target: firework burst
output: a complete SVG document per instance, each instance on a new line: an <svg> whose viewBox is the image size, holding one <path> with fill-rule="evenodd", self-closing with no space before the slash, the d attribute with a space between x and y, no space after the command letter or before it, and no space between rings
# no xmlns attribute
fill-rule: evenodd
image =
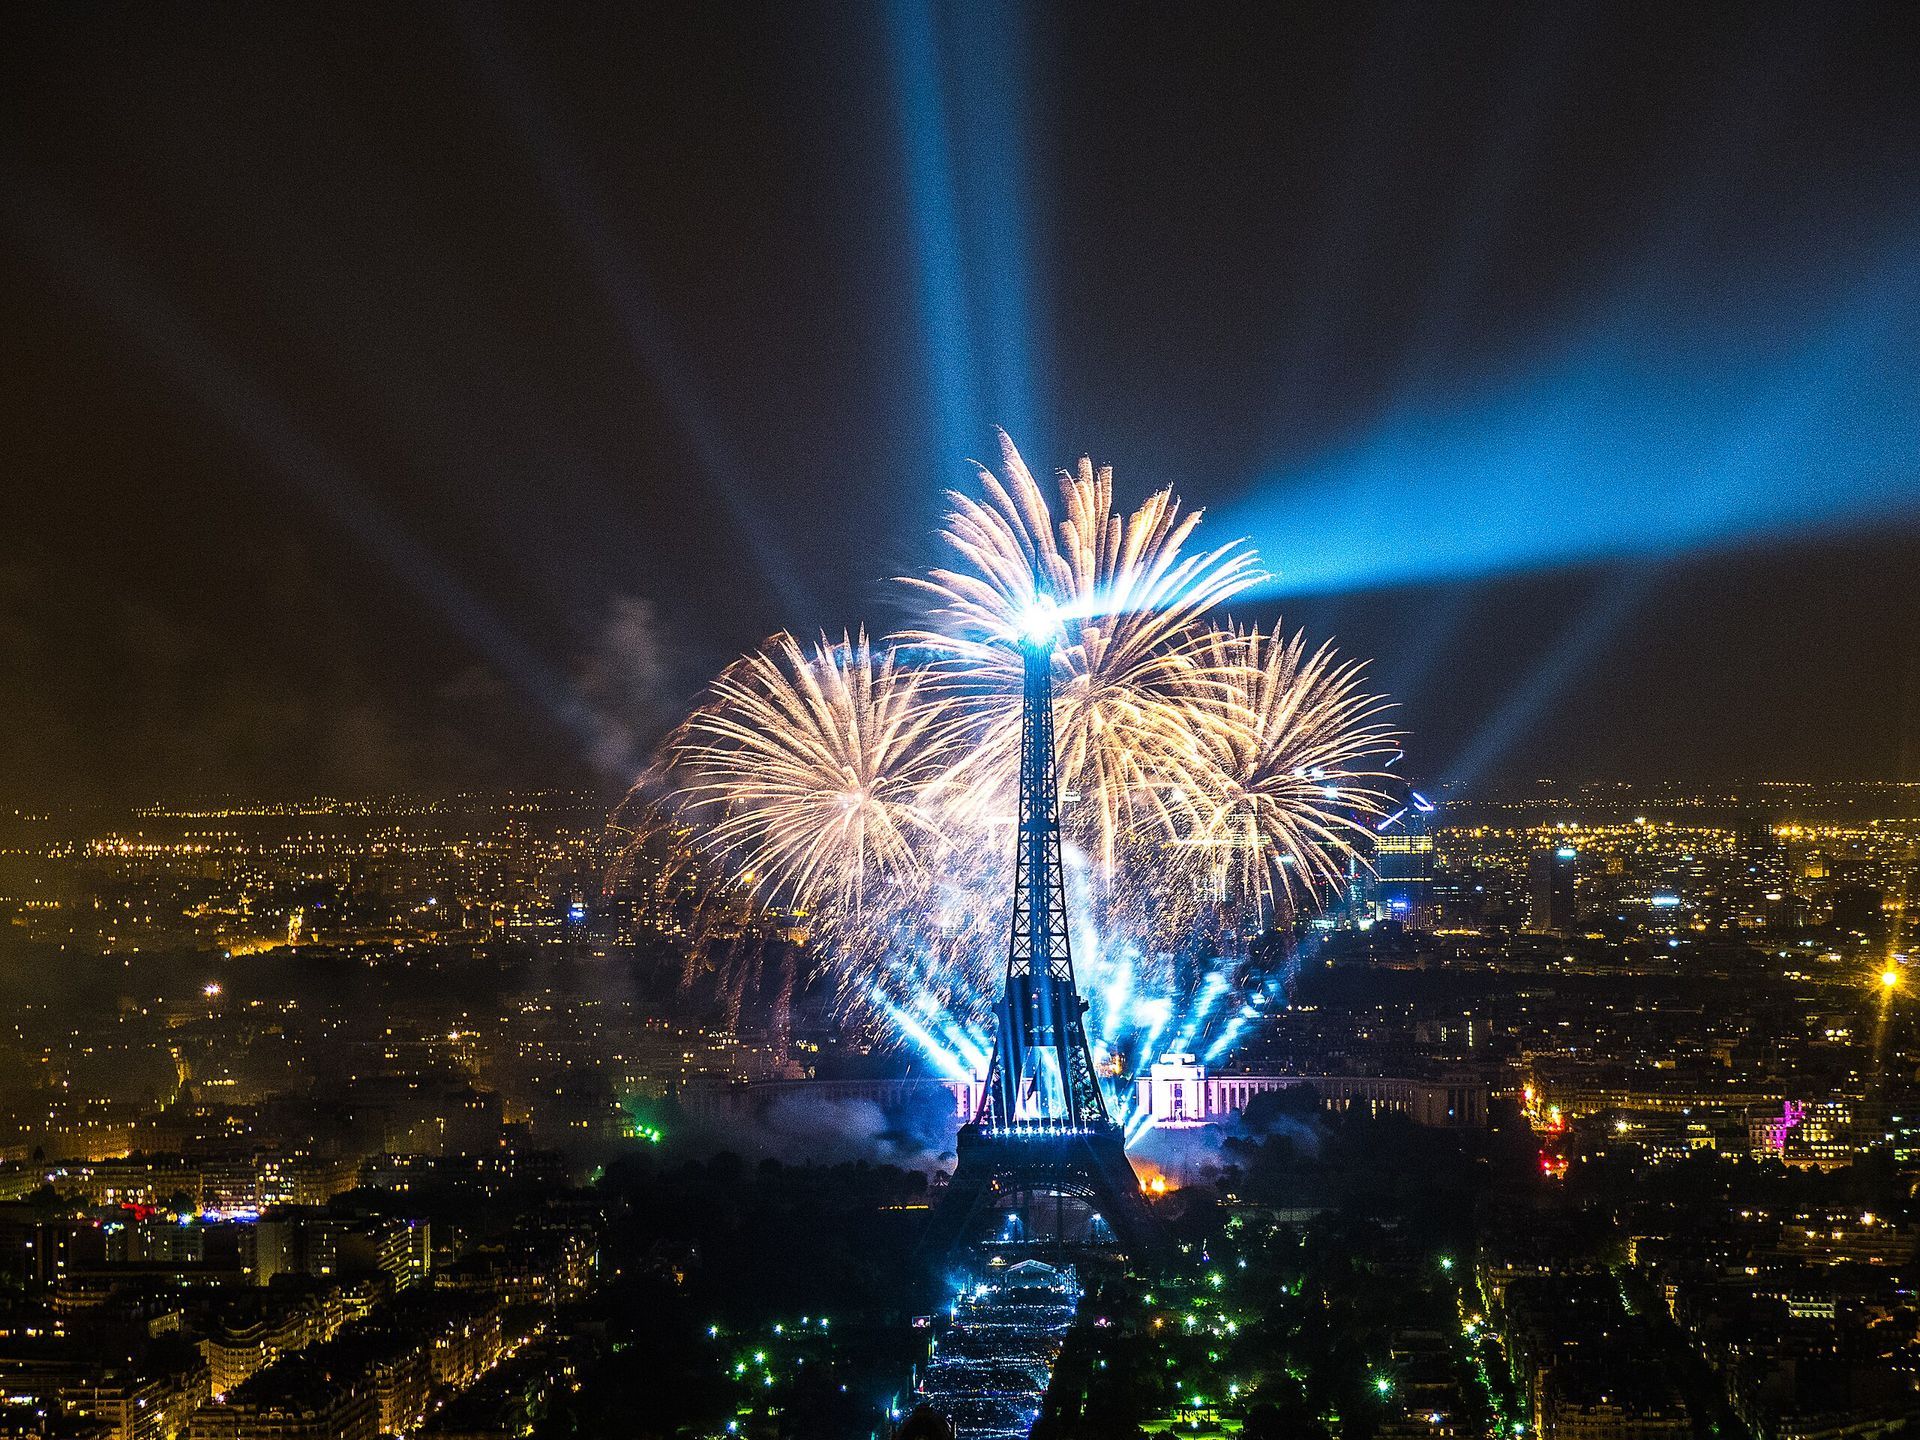
<svg viewBox="0 0 1920 1440"><path fill-rule="evenodd" d="M875 645L863 633L806 647L786 633L729 667L666 744L650 790L660 815L725 875L723 917L745 902L806 915L812 961L830 974L848 1020L909 1040L947 1071L976 1067L1005 958L1023 666L1018 637L1036 599L1051 600L1063 626L1054 654L1057 746L1077 960L1096 1038L1116 1053L1190 1044L1225 994L1236 946L1257 925L1337 883L1379 800L1368 766L1393 748L1379 699L1363 690L1361 666L1282 634L1219 628L1213 612L1265 576L1247 544L1195 545L1200 518L1163 489L1130 513L1115 507L1112 471L1086 461L1058 478L1057 508L1003 435L1004 477L981 470L982 499L955 494L943 535L956 559L909 584L929 607L923 625Z"/></svg>
<svg viewBox="0 0 1920 1440"><path fill-rule="evenodd" d="M1201 620L1209 611L1266 576L1244 541L1187 552L1201 512L1186 513L1169 488L1158 491L1128 516L1114 508L1112 470L1087 461L1059 476L1060 518L1010 440L1001 435L1005 481L981 468L984 502L956 493L943 537L965 564L906 581L931 603L932 627L902 637L932 653L969 705L976 735L960 771L955 797L976 810L1007 811L1017 770L1023 659L1015 640L1037 596L1052 599L1065 632L1054 652L1057 762L1063 790L1080 798L1068 808L1069 823L1109 884L1129 839L1172 837L1209 791L1205 751L1195 732L1224 718L1224 706L1206 702L1210 691L1228 694L1211 668Z"/></svg>
<svg viewBox="0 0 1920 1440"><path fill-rule="evenodd" d="M956 757L957 726L950 710L934 701L929 672L900 665L893 649L875 652L863 630L834 644L825 637L809 651L787 633L731 666L712 684L710 700L694 711L668 745L670 763L687 778L680 792L681 813L701 827L710 847L729 860L751 893L799 908L861 911L878 882L924 877L928 855L945 847L938 801Z"/></svg>
<svg viewBox="0 0 1920 1440"><path fill-rule="evenodd" d="M1213 775L1209 812L1192 841L1223 857L1223 864L1268 913L1340 883L1345 863L1368 830L1367 819L1385 813L1386 795L1375 786L1389 777L1374 767L1397 750L1395 732L1379 721L1390 702L1363 689L1364 661L1342 661L1329 643L1309 652L1302 631L1287 638L1278 622L1271 631L1223 629L1206 636L1208 686L1194 698L1198 707L1219 706L1219 722L1195 727Z"/></svg>

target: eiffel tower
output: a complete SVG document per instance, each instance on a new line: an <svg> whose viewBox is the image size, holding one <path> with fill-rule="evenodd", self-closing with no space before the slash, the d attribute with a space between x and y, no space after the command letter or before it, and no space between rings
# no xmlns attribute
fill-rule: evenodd
<svg viewBox="0 0 1920 1440"><path fill-rule="evenodd" d="M1160 1232L1125 1153L1122 1131L1108 1113L1082 1020L1087 1008L1075 984L1064 891L1054 747L1052 663L1061 617L1049 596L1039 598L1019 639L1024 662L1017 862L1005 990L997 1011L996 1036L983 1097L973 1120L958 1131L956 1169L935 1220L933 1240L944 1253L978 1234L984 1216L1006 1198L1026 1209L1036 1197L1084 1200L1106 1222L1121 1250L1133 1255L1159 1246Z"/></svg>

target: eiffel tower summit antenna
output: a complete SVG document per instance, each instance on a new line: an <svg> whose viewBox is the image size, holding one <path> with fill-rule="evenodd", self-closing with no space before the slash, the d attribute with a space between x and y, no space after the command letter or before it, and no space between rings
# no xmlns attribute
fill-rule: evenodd
<svg viewBox="0 0 1920 1440"><path fill-rule="evenodd" d="M1053 659L1066 619L1051 596L1043 592L1020 618L1014 640L1024 659L1016 868L1006 977L986 1084L974 1119L958 1131L956 1169L936 1219L935 1233L945 1250L973 1237L985 1212L1009 1200L1025 1209L1038 1197L1082 1200L1098 1215L1122 1250L1132 1253L1157 1246L1160 1234L1125 1153L1123 1135L1108 1110L1084 1027L1085 1004L1076 987L1065 899L1054 744Z"/></svg>

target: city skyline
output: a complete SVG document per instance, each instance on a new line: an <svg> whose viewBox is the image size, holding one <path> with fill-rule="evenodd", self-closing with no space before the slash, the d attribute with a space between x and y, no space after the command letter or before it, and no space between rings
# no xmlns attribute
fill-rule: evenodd
<svg viewBox="0 0 1920 1440"><path fill-rule="evenodd" d="M395 0L229 5L41 0L0 26L0 1440L1907 1440L1920 1432L1920 46L1913 4L1145 3Z"/></svg>

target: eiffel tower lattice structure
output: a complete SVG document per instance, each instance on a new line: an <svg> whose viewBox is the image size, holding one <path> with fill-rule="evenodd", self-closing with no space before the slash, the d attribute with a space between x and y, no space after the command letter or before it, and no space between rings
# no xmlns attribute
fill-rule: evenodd
<svg viewBox="0 0 1920 1440"><path fill-rule="evenodd" d="M1038 1198L1083 1200L1105 1223L1121 1251L1132 1254L1158 1247L1161 1234L1125 1153L1122 1129L1112 1118L1095 1069L1083 1021L1087 1007L1077 990L1072 960L1062 864L1054 740L1052 667L1061 618L1050 599L1041 597L1019 640L1024 662L1017 863L1006 979L985 1088L976 1115L958 1132L956 1169L935 1219L933 1242L946 1252L977 1236L986 1216L1010 1202L1026 1213Z"/></svg>

